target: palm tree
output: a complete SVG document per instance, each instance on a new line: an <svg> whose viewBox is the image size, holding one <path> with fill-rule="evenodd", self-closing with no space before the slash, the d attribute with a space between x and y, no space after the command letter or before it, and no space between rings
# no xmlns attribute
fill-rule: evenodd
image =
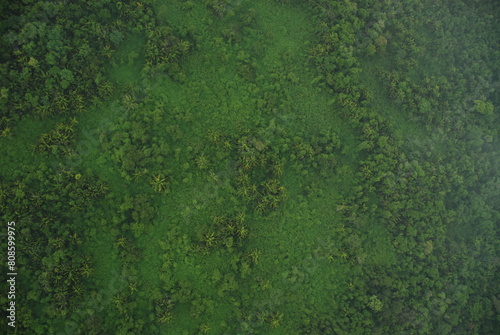
<svg viewBox="0 0 500 335"><path fill-rule="evenodd" d="M173 317L172 313L169 311L168 311L164 313L158 318L158 322L161 323L166 323L170 321Z"/></svg>
<svg viewBox="0 0 500 335"><path fill-rule="evenodd" d="M372 175L372 171L371 171L370 167L365 164L361 169L361 172L364 178L366 179L370 179Z"/></svg>
<svg viewBox="0 0 500 335"><path fill-rule="evenodd" d="M253 263L257 264L259 260L260 256L260 251L256 250L258 249L253 249L249 254L248 256Z"/></svg>
<svg viewBox="0 0 500 335"><path fill-rule="evenodd" d="M261 289L262 290L264 291L270 289L271 287L271 281L269 279L265 279L259 278L257 280Z"/></svg>
<svg viewBox="0 0 500 335"><path fill-rule="evenodd" d="M132 178L134 181L138 181L146 172L147 174L147 169L139 170L137 168L133 174Z"/></svg>
<svg viewBox="0 0 500 335"><path fill-rule="evenodd" d="M227 141L224 141L223 145L225 149L229 151L230 150L232 149L232 145L230 141L226 140Z"/></svg>
<svg viewBox="0 0 500 335"><path fill-rule="evenodd" d="M13 136L12 135L11 128L10 127L6 127L0 131L0 137L5 137L9 138Z"/></svg>
<svg viewBox="0 0 500 335"><path fill-rule="evenodd" d="M78 112L82 112L85 108L85 106L84 97L80 94L77 93L77 91L73 91L72 93L72 97L71 99L73 108Z"/></svg>
<svg viewBox="0 0 500 335"><path fill-rule="evenodd" d="M247 173L241 173L236 177L237 181L240 185L245 185L249 183L250 179Z"/></svg>
<svg viewBox="0 0 500 335"><path fill-rule="evenodd" d="M270 197L270 199L269 203L271 207L276 208L279 206L280 199L278 197L273 195L273 196Z"/></svg>
<svg viewBox="0 0 500 335"><path fill-rule="evenodd" d="M135 99L132 95L127 93L124 97L123 99L123 103L126 110L128 111L136 109L138 106L138 105L135 100Z"/></svg>
<svg viewBox="0 0 500 335"><path fill-rule="evenodd" d="M270 320L270 324L272 328L277 328L281 323L284 316L281 312L277 312L273 314L272 313Z"/></svg>
<svg viewBox="0 0 500 335"><path fill-rule="evenodd" d="M211 171L209 173L210 180L215 183L218 183L219 181L219 177L215 172Z"/></svg>
<svg viewBox="0 0 500 335"><path fill-rule="evenodd" d="M129 284L129 288L131 292L132 295L133 293L138 291L137 285L139 284L135 281L131 281Z"/></svg>
<svg viewBox="0 0 500 335"><path fill-rule="evenodd" d="M67 112L69 107L69 101L66 97L62 95L58 95L55 99L55 108L60 114Z"/></svg>
<svg viewBox="0 0 500 335"><path fill-rule="evenodd" d="M92 276L93 270L88 261L89 260L85 260L85 261L80 269L81 274L86 277Z"/></svg>
<svg viewBox="0 0 500 335"><path fill-rule="evenodd" d="M250 191L252 194L256 194L260 195L259 191L258 193L258 188L257 184L252 184L250 187Z"/></svg>
<svg viewBox="0 0 500 335"><path fill-rule="evenodd" d="M242 166L244 170L249 170L254 166L256 165L257 161L257 159L255 155L253 154L249 154L251 155L247 155L243 156L242 161Z"/></svg>
<svg viewBox="0 0 500 335"><path fill-rule="evenodd" d="M238 212L236 216L236 221L239 223L243 223L245 219L245 213L243 212Z"/></svg>
<svg viewBox="0 0 500 335"><path fill-rule="evenodd" d="M272 168L274 174L279 177L280 176L283 174L284 170L284 168L283 163L279 162L277 163L275 163Z"/></svg>
<svg viewBox="0 0 500 335"><path fill-rule="evenodd" d="M197 157L196 162L196 163L200 169L207 169L210 162L209 161L205 154L202 153L201 155Z"/></svg>
<svg viewBox="0 0 500 335"><path fill-rule="evenodd" d="M101 51L101 55L106 57L107 58L111 58L112 54L113 56L114 50L108 45L106 45Z"/></svg>
<svg viewBox="0 0 500 335"><path fill-rule="evenodd" d="M64 241L61 237L57 237L53 239L49 239L49 244L50 244L57 248L62 248L64 245Z"/></svg>
<svg viewBox="0 0 500 335"><path fill-rule="evenodd" d="M223 233L227 236L231 236L235 233L236 229L236 225L232 222L228 221L223 228Z"/></svg>
<svg viewBox="0 0 500 335"><path fill-rule="evenodd" d="M187 41L180 41L177 45L178 51L179 49L180 56L182 56L188 52L190 47L190 43Z"/></svg>
<svg viewBox="0 0 500 335"><path fill-rule="evenodd" d="M164 177L160 174L159 174L155 176L154 175L151 184L156 192L161 192L166 190L168 185L168 183L165 177Z"/></svg>
<svg viewBox="0 0 500 335"><path fill-rule="evenodd" d="M236 232L238 236L242 239L248 236L248 230L245 225L244 226L243 224L238 227Z"/></svg>
<svg viewBox="0 0 500 335"><path fill-rule="evenodd" d="M345 259L343 260L347 259L348 255L347 252L343 251L341 251L339 256L343 259Z"/></svg>
<svg viewBox="0 0 500 335"><path fill-rule="evenodd" d="M77 281L76 272L74 268L70 268L66 270L65 269L64 273L66 277L66 278L65 282L69 283L71 282L75 282Z"/></svg>
<svg viewBox="0 0 500 335"><path fill-rule="evenodd" d="M113 298L113 302L118 310L121 312L125 311L124 310L124 307L125 299L123 295L122 294L118 294Z"/></svg>
<svg viewBox="0 0 500 335"><path fill-rule="evenodd" d="M210 232L206 234L205 233L204 239L204 243L205 241L206 246L211 247L216 245L218 241L217 242L217 237L214 232Z"/></svg>
<svg viewBox="0 0 500 335"><path fill-rule="evenodd" d="M82 285L78 283L77 283L71 288L73 288L73 292L78 296L80 296L84 293L84 289Z"/></svg>
<svg viewBox="0 0 500 335"><path fill-rule="evenodd" d="M262 200L260 201L259 201L256 207L256 210L260 212L264 212L266 210L267 206L266 202Z"/></svg>
<svg viewBox="0 0 500 335"><path fill-rule="evenodd" d="M48 134L45 134L40 137L39 142L37 148L40 152L50 152L51 150L52 144L51 146L50 139L46 135Z"/></svg>
<svg viewBox="0 0 500 335"><path fill-rule="evenodd" d="M54 296L59 302L63 302L65 301L67 297L67 293L66 289L61 286L58 286L55 291Z"/></svg>
<svg viewBox="0 0 500 335"><path fill-rule="evenodd" d="M265 183L265 186L269 193L272 194L277 194L279 191L279 182L275 179L271 179Z"/></svg>
<svg viewBox="0 0 500 335"><path fill-rule="evenodd" d="M204 324L200 325L199 329L202 334L207 334L209 332L210 328L207 324Z"/></svg>
<svg viewBox="0 0 500 335"><path fill-rule="evenodd" d="M115 244L115 246L125 248L126 245L128 241L127 240L125 237L120 237Z"/></svg>
<svg viewBox="0 0 500 335"><path fill-rule="evenodd" d="M215 145L221 142L222 135L220 131L212 131L208 133L208 138L211 143Z"/></svg>
<svg viewBox="0 0 500 335"><path fill-rule="evenodd" d="M216 215L213 219L213 223L217 225L222 225L226 220L227 219L223 216L221 216Z"/></svg>
<svg viewBox="0 0 500 335"><path fill-rule="evenodd" d="M74 234L70 236L73 243L76 244L81 244L81 241L80 236L79 238L76 232Z"/></svg>

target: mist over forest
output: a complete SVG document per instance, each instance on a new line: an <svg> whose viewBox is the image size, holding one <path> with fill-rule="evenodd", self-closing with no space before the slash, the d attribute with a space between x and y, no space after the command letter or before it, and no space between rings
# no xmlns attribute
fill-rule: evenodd
<svg viewBox="0 0 500 335"><path fill-rule="evenodd" d="M494 0L171 0L117 1L103 0L43 1L0 1L0 204L2 255L1 333L34 335L172 334L395 335L496 335L500 328L500 1Z"/></svg>

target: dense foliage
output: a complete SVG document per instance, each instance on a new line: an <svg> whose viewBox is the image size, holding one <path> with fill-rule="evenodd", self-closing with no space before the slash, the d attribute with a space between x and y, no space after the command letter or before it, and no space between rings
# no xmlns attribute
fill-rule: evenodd
<svg viewBox="0 0 500 335"><path fill-rule="evenodd" d="M1 3L0 154L0 215L4 222L16 221L17 279L15 330L2 317L1 328L20 334L496 334L500 326L500 210L500 112L500 4L496 1L367 0L349 1L326 0L304 1L161 0L135 1L29 1ZM0 300L5 307L9 300L4 293Z"/></svg>

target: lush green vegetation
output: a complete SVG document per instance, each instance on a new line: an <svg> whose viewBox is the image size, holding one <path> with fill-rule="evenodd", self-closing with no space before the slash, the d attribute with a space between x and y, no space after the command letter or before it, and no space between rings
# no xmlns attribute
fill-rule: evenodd
<svg viewBox="0 0 500 335"><path fill-rule="evenodd" d="M500 2L493 0L403 0L314 1L256 0L38 1L2 2L0 104L0 214L4 223L16 221L17 280L16 285L16 329L2 317L1 328L19 334L493 334L500 328L500 135ZM2 233L2 264L7 264L7 225ZM10 300L2 293L0 301L6 307Z"/></svg>

